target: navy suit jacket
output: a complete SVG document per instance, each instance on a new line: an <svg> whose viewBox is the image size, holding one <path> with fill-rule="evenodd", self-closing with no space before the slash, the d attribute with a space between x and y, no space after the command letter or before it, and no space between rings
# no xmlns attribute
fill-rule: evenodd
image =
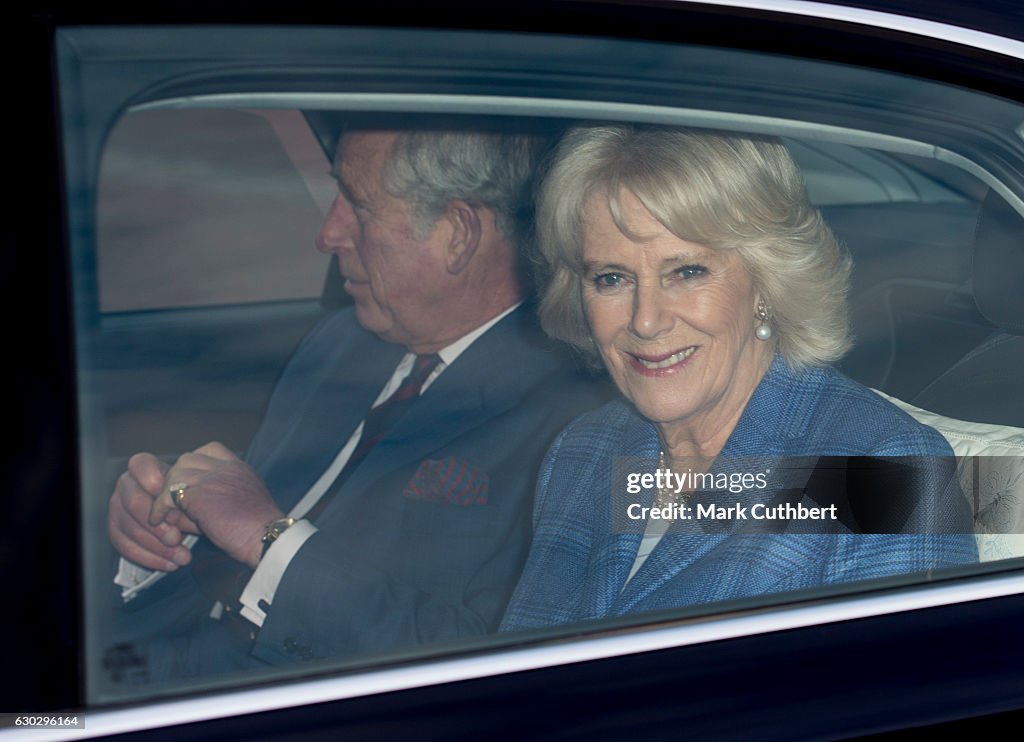
<svg viewBox="0 0 1024 742"><path fill-rule="evenodd" d="M512 312L479 338L440 375L355 470L314 523L319 530L299 550L283 575L263 626L248 639L207 617L212 601L199 590L189 568L177 571L128 605L117 640L138 643L150 666L149 678L192 676L260 665L388 651L495 630L528 552L534 481L547 446L569 420L608 399L607 387L585 377L541 334L529 305ZM359 424L406 350L382 341L359 326L350 310L332 314L305 339L282 375L247 458L286 513L319 478ZM197 544L196 564L205 557Z"/></svg>
<svg viewBox="0 0 1024 742"><path fill-rule="evenodd" d="M676 521L627 585L627 579L642 539L642 525L629 532L613 523L612 473L614 457L634 457L657 463L660 446L655 427L624 401L614 402L573 422L555 441L542 468L535 505L535 534L528 561L501 625L504 631L794 590L839 582L902 574L977 561L968 505L955 482L949 481L951 449L937 431L921 424L865 388L827 367L794 373L778 356L749 402L718 460L754 456L766 469L795 456L936 457L936 473L905 525L907 533L850 533L841 522L830 526L832 532L720 533L684 520ZM819 504L804 498L805 507Z"/></svg>

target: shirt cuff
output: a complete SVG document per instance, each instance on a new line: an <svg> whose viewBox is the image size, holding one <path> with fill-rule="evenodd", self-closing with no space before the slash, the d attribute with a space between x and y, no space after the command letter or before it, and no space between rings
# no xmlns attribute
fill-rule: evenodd
<svg viewBox="0 0 1024 742"><path fill-rule="evenodd" d="M271 545L259 563L252 577L243 591L240 600L242 606L239 614L261 628L267 615L260 603L269 606L272 602L278 586L287 568L297 552L309 537L316 533L318 529L307 520L299 520L281 534Z"/></svg>
<svg viewBox="0 0 1024 742"><path fill-rule="evenodd" d="M128 602L137 597L139 593L148 588L168 574L168 572L148 569L140 566L121 557L118 566L118 570L114 578L114 583L122 588L121 597L124 602ZM187 548L191 549L198 539L197 535L189 534L183 539L182 544Z"/></svg>

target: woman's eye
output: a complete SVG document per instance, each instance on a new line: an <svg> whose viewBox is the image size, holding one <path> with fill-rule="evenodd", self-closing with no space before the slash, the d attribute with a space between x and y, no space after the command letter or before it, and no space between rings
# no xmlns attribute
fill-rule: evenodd
<svg viewBox="0 0 1024 742"><path fill-rule="evenodd" d="M707 271L706 267L699 265L686 265L675 270L676 274L685 280L689 280L704 275Z"/></svg>
<svg viewBox="0 0 1024 742"><path fill-rule="evenodd" d="M596 288L601 289L606 289L618 287L623 284L623 278L621 274L611 272L595 275L592 280Z"/></svg>

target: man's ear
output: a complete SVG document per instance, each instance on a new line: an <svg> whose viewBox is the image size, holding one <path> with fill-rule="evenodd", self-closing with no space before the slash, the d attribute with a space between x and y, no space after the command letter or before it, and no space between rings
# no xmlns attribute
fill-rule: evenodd
<svg viewBox="0 0 1024 742"><path fill-rule="evenodd" d="M463 200L452 200L447 206L445 216L451 227L451 237L448 244L447 263L447 271L452 274L458 274L467 266L481 243L482 227L480 217L476 207Z"/></svg>

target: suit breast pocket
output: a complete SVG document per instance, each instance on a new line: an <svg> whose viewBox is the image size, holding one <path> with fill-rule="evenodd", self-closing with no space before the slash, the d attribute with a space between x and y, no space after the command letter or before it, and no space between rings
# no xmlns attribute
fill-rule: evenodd
<svg viewBox="0 0 1024 742"><path fill-rule="evenodd" d="M401 492L404 500L401 528L403 532L425 534L433 537L454 536L474 537L494 534L497 524L493 522L493 510L488 501L490 482L487 472L466 460L451 456L440 459L423 460Z"/></svg>

